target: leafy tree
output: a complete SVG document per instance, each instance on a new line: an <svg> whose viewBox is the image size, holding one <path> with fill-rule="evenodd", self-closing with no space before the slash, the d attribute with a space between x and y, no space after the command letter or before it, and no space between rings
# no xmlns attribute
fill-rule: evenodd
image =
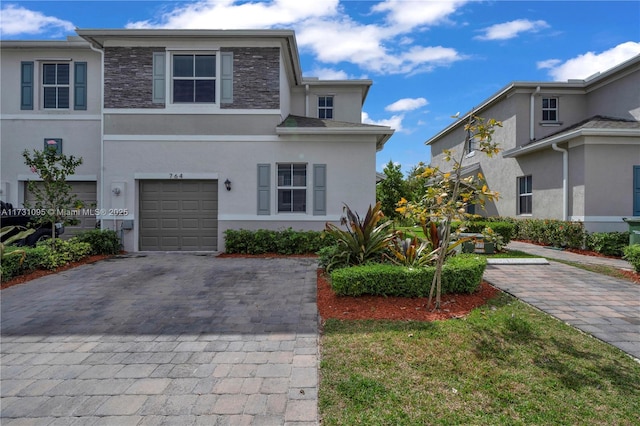
<svg viewBox="0 0 640 426"><path fill-rule="evenodd" d="M418 164L413 166L409 171L407 176L406 185L406 199L409 201L416 202L420 200L426 189L429 180L421 176L427 166L423 162L419 162Z"/></svg>
<svg viewBox="0 0 640 426"><path fill-rule="evenodd" d="M470 215L467 211L468 205L480 205L483 209L486 201L492 201L498 199L498 193L490 191L482 174L473 175L462 177L462 163L468 152L469 141L473 139L477 150L491 156L499 152L497 144L493 142L493 134L496 127L502 127L501 123L493 119L487 121L470 113L469 119L464 128L466 135L461 151L455 159L454 152L450 150L443 151L445 161L451 165L450 170L444 171L437 167L425 167L420 176L430 182L419 201L412 202L402 199L397 210L406 217L410 217L420 223L426 236L434 232L434 224L438 224L438 234L439 243L436 264L436 272L431 286L427 307L431 306L434 290L436 294L435 308L440 310L442 273L443 264L447 255L451 253L450 247L451 239L451 223L455 220L466 221ZM465 228L460 226L459 231Z"/></svg>
<svg viewBox="0 0 640 426"><path fill-rule="evenodd" d="M390 160L383 170L386 178L379 182L376 187L377 199L381 204L382 211L386 217L392 219L399 218L400 216L396 210L397 204L402 198L406 196L406 183L403 178L400 164L395 164Z"/></svg>
<svg viewBox="0 0 640 426"><path fill-rule="evenodd" d="M41 224L50 223L52 231L52 239L55 238L55 222L73 223L68 220L72 209L81 207L79 200L71 194L71 187L66 180L69 175L73 175L77 167L82 164L82 158L77 158L58 153L55 146L48 146L43 150L34 150L30 153L27 149L22 153L25 163L33 173L38 175L42 182L28 181L28 190L34 195L35 201L34 205L28 204L27 208L38 210L38 214L34 215L34 221Z"/></svg>

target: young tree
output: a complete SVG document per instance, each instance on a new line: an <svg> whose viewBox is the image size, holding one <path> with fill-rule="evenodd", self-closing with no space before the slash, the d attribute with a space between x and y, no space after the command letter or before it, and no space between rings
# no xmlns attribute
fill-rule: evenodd
<svg viewBox="0 0 640 426"><path fill-rule="evenodd" d="M25 164L43 181L39 182L28 181L28 190L33 194L36 201L34 205L27 205L28 208L37 210L40 214L34 215L35 222L43 224L50 223L52 231L52 238L55 238L55 222L66 222L72 209L81 207L81 203L71 193L71 187L66 180L69 175L73 175L77 167L82 164L82 158L77 158L58 153L55 146L48 146L43 150L34 150L31 154L27 149L23 153Z"/></svg>
<svg viewBox="0 0 640 426"><path fill-rule="evenodd" d="M403 178L400 164L395 164L390 160L383 170L386 178L379 182L376 187L377 199L382 205L382 211L386 217L391 219L398 218L399 214L396 210L397 204L406 194L406 183Z"/></svg>
<svg viewBox="0 0 640 426"><path fill-rule="evenodd" d="M497 144L493 142L493 134L496 127L502 127L501 123L493 119L487 121L470 113L468 121L464 128L466 135L461 152L454 158L455 153L450 150L443 150L445 161L451 165L450 170L444 171L437 167L425 167L420 176L428 180L429 184L420 200L416 202L411 202L404 199L400 201L398 211L407 217L412 217L421 224L426 235L433 232L432 222L438 224L439 232L439 249L436 261L436 272L431 285L427 308L431 305L435 290L436 295L435 308L440 310L441 294L442 270L445 259L450 252L451 234L451 223L455 220L465 221L470 216L467 212L467 207L474 204L480 205L483 209L486 202L495 200L499 197L497 192L490 191L482 174L463 177L462 163L468 152L469 142L474 139L476 150L491 156L499 152Z"/></svg>

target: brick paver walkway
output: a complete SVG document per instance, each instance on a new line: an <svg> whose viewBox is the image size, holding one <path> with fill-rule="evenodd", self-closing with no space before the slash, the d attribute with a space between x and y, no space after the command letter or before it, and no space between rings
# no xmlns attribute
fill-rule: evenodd
<svg viewBox="0 0 640 426"><path fill-rule="evenodd" d="M513 295L523 301L577 328L621 349L637 359L640 359L640 285L624 280L613 278L552 261L549 265L488 265L484 278L493 285ZM560 253L564 259L589 263L603 262L616 267L629 267L628 263L622 260L595 258L565 252L560 252L522 243L510 243L509 248L552 257Z"/></svg>

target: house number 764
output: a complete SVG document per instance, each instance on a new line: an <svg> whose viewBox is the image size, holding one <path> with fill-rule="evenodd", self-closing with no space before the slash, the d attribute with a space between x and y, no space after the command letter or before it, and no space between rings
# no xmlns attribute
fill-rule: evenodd
<svg viewBox="0 0 640 426"><path fill-rule="evenodd" d="M183 174L181 172L180 174L174 173L170 173L170 179L181 179L183 178Z"/></svg>

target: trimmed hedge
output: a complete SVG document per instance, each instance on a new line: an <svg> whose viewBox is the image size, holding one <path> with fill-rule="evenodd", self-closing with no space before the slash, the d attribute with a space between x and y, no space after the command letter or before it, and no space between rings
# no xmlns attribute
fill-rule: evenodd
<svg viewBox="0 0 640 426"><path fill-rule="evenodd" d="M633 266L636 272L640 273L640 244L632 244L634 245L627 246L624 250L624 258L630 262Z"/></svg>
<svg viewBox="0 0 640 426"><path fill-rule="evenodd" d="M624 253L624 249L629 245L630 233L628 232L597 232L589 235L587 244L589 249L605 255L622 257Z"/></svg>
<svg viewBox="0 0 640 426"><path fill-rule="evenodd" d="M7 281L17 276L40 269L44 269L53 270L68 263L80 260L91 254L91 247L89 243L77 241L73 238L69 240L54 239L56 240L46 240L40 243L35 247L15 247L13 246L5 248L5 255L1 261L0 272L2 276L2 281ZM15 251L24 251L24 260L21 264L22 253L17 253L13 255L6 254ZM53 246L55 243L55 251Z"/></svg>
<svg viewBox="0 0 640 426"><path fill-rule="evenodd" d="M385 264L369 264L366 265L337 269L331 273L331 284L335 293L340 296L350 296L373 295L409 297L428 297L436 266L414 268ZM473 293L479 288L486 265L486 259L480 256L463 254L448 258L443 268L442 279L442 294L453 293Z"/></svg>
<svg viewBox="0 0 640 426"><path fill-rule="evenodd" d="M485 228L491 228L496 233L502 237L504 245L508 244L514 236L516 231L516 227L513 223L505 221L480 221L476 220L468 223L465 232L474 233L482 233ZM452 230L458 229L461 224L457 222L452 223Z"/></svg>
<svg viewBox="0 0 640 426"><path fill-rule="evenodd" d="M291 228L277 231L263 229L252 231L243 229L237 230L229 230L225 231L225 252L231 254L258 254L273 253L286 255L297 254L314 254L324 247L334 245L335 243L334 239L327 235L325 236L322 231L295 231Z"/></svg>
<svg viewBox="0 0 640 426"><path fill-rule="evenodd" d="M92 249L91 252L92 255L114 255L119 253L121 249L121 243L117 233L112 230L101 230L97 229L82 232L77 235L76 236L77 241L89 243Z"/></svg>
<svg viewBox="0 0 640 426"><path fill-rule="evenodd" d="M580 249L584 248L587 237L587 233L582 222L577 222L543 219L523 219L517 221L517 231L516 238L535 242L556 247L563 247Z"/></svg>

